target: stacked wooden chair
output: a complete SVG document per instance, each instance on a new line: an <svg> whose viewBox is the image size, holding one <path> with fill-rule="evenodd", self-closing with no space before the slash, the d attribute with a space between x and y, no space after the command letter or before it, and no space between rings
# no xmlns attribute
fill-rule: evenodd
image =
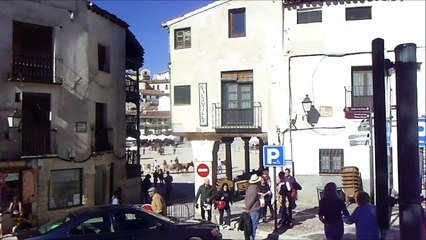
<svg viewBox="0 0 426 240"><path fill-rule="evenodd" d="M358 191L362 191L363 188L361 175L357 167L353 166L344 166L341 171L342 181L343 191L345 192L346 200L347 203L354 203L356 198L356 195Z"/></svg>

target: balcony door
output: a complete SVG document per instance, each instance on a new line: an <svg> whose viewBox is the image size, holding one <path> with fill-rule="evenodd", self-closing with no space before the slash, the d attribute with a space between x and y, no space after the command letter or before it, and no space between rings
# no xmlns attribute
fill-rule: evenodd
<svg viewBox="0 0 426 240"><path fill-rule="evenodd" d="M22 121L21 125L22 133L22 155L26 156L31 155L51 154L51 121L50 117L51 111L51 98L50 94L44 93L37 93L23 92L22 117Z"/></svg>
<svg viewBox="0 0 426 240"><path fill-rule="evenodd" d="M251 82L243 83L236 82L222 82L222 122L224 126L249 126L253 125L253 117L254 113L253 108L253 86Z"/></svg>
<svg viewBox="0 0 426 240"><path fill-rule="evenodd" d="M49 83L53 82L53 34L52 27L44 26L21 22L13 21L13 51L12 78L28 82Z"/></svg>
<svg viewBox="0 0 426 240"><path fill-rule="evenodd" d="M101 103L97 102L96 104L95 129L95 151L104 151L111 150L111 148L108 137L107 118L107 104L105 103Z"/></svg>

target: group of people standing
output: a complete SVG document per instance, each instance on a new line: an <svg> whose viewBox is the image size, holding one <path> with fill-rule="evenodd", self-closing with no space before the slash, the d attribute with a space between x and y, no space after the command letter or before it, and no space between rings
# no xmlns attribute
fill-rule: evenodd
<svg viewBox="0 0 426 240"><path fill-rule="evenodd" d="M158 183L158 179L160 179L160 185L164 185L165 193L165 197L169 200L171 196L172 188L173 177L171 176L169 171L166 171L166 175L164 177L164 174L160 168L160 170L156 170L153 174L153 182L151 182L151 175L147 174L142 182L142 187L143 201L145 202L149 201L149 192L148 190L152 187L157 187Z"/></svg>
<svg viewBox="0 0 426 240"><path fill-rule="evenodd" d="M254 174L250 177L249 186L246 190L245 199L245 211L250 217L250 231L247 235L250 239L254 239L257 228L260 221L265 222L274 218L275 212L272 203L271 180L268 171L264 170L261 176ZM204 179L204 184L199 187L195 199L195 206L198 210L201 204L201 217L207 221L211 221L213 208L218 209L219 215L219 224L224 228L231 228L230 222L232 199L232 193L230 187L226 182L221 186L219 191L216 190L216 187L212 186L209 179ZM290 170L287 169L279 175L279 181L276 183L280 190L280 209L282 225L290 225L292 221L292 210L295 205L296 195L296 191L301 189L300 186L290 174ZM267 209L269 209L271 216L267 220Z"/></svg>

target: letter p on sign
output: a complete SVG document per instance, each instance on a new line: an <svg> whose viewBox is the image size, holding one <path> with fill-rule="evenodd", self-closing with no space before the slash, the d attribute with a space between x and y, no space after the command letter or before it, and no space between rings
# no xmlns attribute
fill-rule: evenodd
<svg viewBox="0 0 426 240"><path fill-rule="evenodd" d="M284 164L284 150L283 146L264 146L264 157L263 155L264 166L266 167L273 166L271 167L283 166Z"/></svg>

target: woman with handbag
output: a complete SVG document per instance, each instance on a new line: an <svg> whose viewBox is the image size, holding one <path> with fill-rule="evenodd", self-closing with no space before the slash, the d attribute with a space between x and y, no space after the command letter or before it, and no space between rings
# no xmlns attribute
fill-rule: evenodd
<svg viewBox="0 0 426 240"><path fill-rule="evenodd" d="M261 183L259 187L259 196L260 204L261 208L260 217L261 218L263 223L266 223L267 221L266 215L268 206L272 205L271 204L272 194L270 187L267 182L267 179L264 177L261 178ZM272 217L273 216L273 212L271 212Z"/></svg>
<svg viewBox="0 0 426 240"><path fill-rule="evenodd" d="M224 228L230 228L230 223L231 211L230 206L232 203L232 194L227 183L224 183L221 187L220 191L214 196L214 203L219 212L219 224L223 226L223 229ZM225 210L226 211L225 224L223 225L224 215Z"/></svg>

